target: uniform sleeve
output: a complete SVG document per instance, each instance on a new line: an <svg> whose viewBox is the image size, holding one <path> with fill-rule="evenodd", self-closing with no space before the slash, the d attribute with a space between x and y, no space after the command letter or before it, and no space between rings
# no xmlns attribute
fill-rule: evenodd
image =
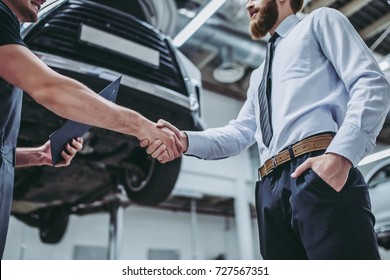
<svg viewBox="0 0 390 280"><path fill-rule="evenodd" d="M20 28L19 23L13 14L12 15L4 5L0 3L0 45L15 44L25 45L20 35Z"/></svg>

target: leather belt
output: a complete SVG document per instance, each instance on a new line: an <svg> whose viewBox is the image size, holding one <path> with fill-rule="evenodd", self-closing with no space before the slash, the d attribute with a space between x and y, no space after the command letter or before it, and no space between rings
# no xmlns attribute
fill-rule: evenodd
<svg viewBox="0 0 390 280"><path fill-rule="evenodd" d="M290 147L290 148L285 150L281 152L269 159L265 161L265 163L258 169L259 179L263 178L272 172L275 168L284 163L288 162L294 158L314 151L323 150L327 148L331 142L333 138L333 134L329 133L321 134L309 137L303 140L298 142Z"/></svg>

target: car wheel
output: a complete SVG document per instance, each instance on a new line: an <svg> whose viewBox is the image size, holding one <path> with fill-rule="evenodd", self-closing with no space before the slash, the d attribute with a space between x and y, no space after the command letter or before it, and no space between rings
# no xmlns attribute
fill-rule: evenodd
<svg viewBox="0 0 390 280"><path fill-rule="evenodd" d="M139 204L153 206L165 201L171 193L179 174L181 165L181 158L178 158L168 163L162 164L145 153L145 150L137 150L135 158L138 164L132 164L130 168L123 169L122 175L122 183L130 200Z"/></svg>
<svg viewBox="0 0 390 280"><path fill-rule="evenodd" d="M61 240L65 233L68 223L69 219L69 215L63 209L59 208L52 208L44 211L40 219L40 223L39 227L40 233L40 238L43 243L53 244L57 243Z"/></svg>
<svg viewBox="0 0 390 280"><path fill-rule="evenodd" d="M382 247L387 250L390 250L390 224L389 226L378 229L377 234L378 245Z"/></svg>

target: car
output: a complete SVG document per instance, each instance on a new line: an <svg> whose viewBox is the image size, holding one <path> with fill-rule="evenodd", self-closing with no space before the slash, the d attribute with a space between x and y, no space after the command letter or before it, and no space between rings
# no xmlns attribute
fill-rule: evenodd
<svg viewBox="0 0 390 280"><path fill-rule="evenodd" d="M121 83L116 102L120 105L133 109L153 121L162 118L176 125L179 129L200 130L204 128L200 113L202 91L200 71L173 45L169 36L163 34L158 30L129 12L133 10L139 13L143 9L135 7L139 1L129 1L127 12L119 10L114 1L103 0L95 1L60 0L52 1L41 10L38 22L31 24L21 24L21 34L26 44L38 57L55 71L80 81L98 93L112 81L121 76ZM70 214L82 215L100 211L110 211L110 207L118 203L125 206L132 203L155 206L168 198L171 193L180 172L181 157L167 164L161 164L146 153L136 138L99 128L94 127L83 135L84 146L67 168L39 167L16 169L12 215L29 225L39 228L40 239L45 243L58 243L65 234ZM18 146L38 146L47 141L49 136L65 121L35 102L32 98L24 94L20 134L18 140Z"/></svg>
<svg viewBox="0 0 390 280"><path fill-rule="evenodd" d="M364 166L359 167L363 174L368 185L372 207L372 211L376 219L375 228L377 234L378 244L381 247L385 250L390 250L390 158L384 158L386 159L379 160Z"/></svg>

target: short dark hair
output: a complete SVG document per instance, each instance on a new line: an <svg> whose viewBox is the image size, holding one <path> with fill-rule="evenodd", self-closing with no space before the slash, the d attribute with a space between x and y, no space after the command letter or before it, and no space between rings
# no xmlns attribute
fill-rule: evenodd
<svg viewBox="0 0 390 280"><path fill-rule="evenodd" d="M291 0L290 3L291 8L293 12L293 13L297 13L298 12L302 9L303 1L304 0Z"/></svg>

